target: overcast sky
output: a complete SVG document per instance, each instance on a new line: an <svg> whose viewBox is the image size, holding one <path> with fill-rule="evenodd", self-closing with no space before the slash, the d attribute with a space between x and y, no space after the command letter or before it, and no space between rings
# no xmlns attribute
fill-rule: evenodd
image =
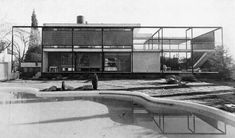
<svg viewBox="0 0 235 138"><path fill-rule="evenodd" d="M18 25L30 25L31 21L31 15L34 8L40 25L47 23L76 23L76 15L84 15L88 23L139 23L142 25L153 25L158 26L162 25L167 26L220 26L224 27L224 44L227 49L228 47L230 52L235 58L235 0L0 0L0 23L9 22Z"/></svg>

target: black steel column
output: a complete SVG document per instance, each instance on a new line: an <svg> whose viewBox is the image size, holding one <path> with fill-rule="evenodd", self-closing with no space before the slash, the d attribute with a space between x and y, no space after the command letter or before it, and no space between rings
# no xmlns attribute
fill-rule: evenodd
<svg viewBox="0 0 235 138"><path fill-rule="evenodd" d="M221 26L221 39L222 49L224 47L223 40L223 28Z"/></svg>
<svg viewBox="0 0 235 138"><path fill-rule="evenodd" d="M42 29L42 34L41 38L42 36L41 43L41 72L43 72L43 27Z"/></svg>
<svg viewBox="0 0 235 138"><path fill-rule="evenodd" d="M13 70L13 56L14 52L13 54L14 41L14 30L13 32L14 27L12 27L12 44L11 57L11 73Z"/></svg>
<svg viewBox="0 0 235 138"><path fill-rule="evenodd" d="M158 49L161 49L159 48L160 44L160 33L158 31Z"/></svg>
<svg viewBox="0 0 235 138"><path fill-rule="evenodd" d="M164 71L163 68L163 61L164 63L163 54L163 28L161 28L161 68L162 72L161 70L163 76Z"/></svg>
<svg viewBox="0 0 235 138"><path fill-rule="evenodd" d="M171 40L169 38L169 58L171 58Z"/></svg>
<svg viewBox="0 0 235 138"><path fill-rule="evenodd" d="M185 38L186 42L186 72L188 69L188 63L187 52L188 54L187 49L188 49L187 44L187 29L186 32L186 40Z"/></svg>
<svg viewBox="0 0 235 138"><path fill-rule="evenodd" d="M103 37L103 33L104 29L102 27L101 32L101 34L102 38L101 36L102 40L102 74L104 72L104 68L105 62L104 64L105 60L104 55L104 49L103 51L104 47L103 41L104 43Z"/></svg>
<svg viewBox="0 0 235 138"><path fill-rule="evenodd" d="M221 42L222 50L224 50L223 37L223 28L221 26ZM223 51L222 59L222 63L225 67L224 57L224 53Z"/></svg>
<svg viewBox="0 0 235 138"><path fill-rule="evenodd" d="M150 44L148 39L148 50L150 48Z"/></svg>
<svg viewBox="0 0 235 138"><path fill-rule="evenodd" d="M72 41L71 39L72 43L72 72L76 71L75 70L75 69L74 66L75 68L74 63L74 45L73 41L74 37L74 28L72 28Z"/></svg>
<svg viewBox="0 0 235 138"><path fill-rule="evenodd" d="M154 37L152 37L152 49L155 49L153 48L154 44L153 45L154 42Z"/></svg>
<svg viewBox="0 0 235 138"><path fill-rule="evenodd" d="M131 55L131 73L133 73L133 55L134 47L133 40L134 42L133 38L134 40L133 34L134 36L134 29L132 29L132 42Z"/></svg>
<svg viewBox="0 0 235 138"><path fill-rule="evenodd" d="M193 68L194 64L194 61L193 56L194 58L193 53L193 42L192 44L193 38L193 28L191 28L191 60L192 64L191 62L192 66L192 74L194 74L194 66Z"/></svg>

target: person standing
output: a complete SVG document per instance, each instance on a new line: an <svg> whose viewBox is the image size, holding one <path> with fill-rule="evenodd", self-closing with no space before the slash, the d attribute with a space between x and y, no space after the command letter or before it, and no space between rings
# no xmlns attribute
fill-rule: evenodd
<svg viewBox="0 0 235 138"><path fill-rule="evenodd" d="M93 89L96 90L97 90L98 86L98 77L96 73L95 72L92 76L92 80L91 78Z"/></svg>

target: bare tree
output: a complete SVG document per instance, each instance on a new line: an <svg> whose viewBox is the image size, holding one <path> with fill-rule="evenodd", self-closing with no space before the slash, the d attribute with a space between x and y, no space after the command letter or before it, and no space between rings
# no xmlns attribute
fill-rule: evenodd
<svg viewBox="0 0 235 138"><path fill-rule="evenodd" d="M12 43L13 45L13 53L11 52L15 58L14 64L15 62L15 68L16 66L19 70L21 62L24 60L28 47L29 43L29 37L30 33L28 31L21 29L15 28L12 35L12 31L8 31L1 39L1 41L3 41L5 43L4 48L5 49L7 48L12 50ZM13 34L13 40L10 39Z"/></svg>
<svg viewBox="0 0 235 138"><path fill-rule="evenodd" d="M17 29L13 32L15 33L13 34L15 39L13 41L13 55L14 55L17 62L16 62L18 65L18 70L20 67L21 62L24 60L28 47L29 41L29 32L26 31L21 29Z"/></svg>

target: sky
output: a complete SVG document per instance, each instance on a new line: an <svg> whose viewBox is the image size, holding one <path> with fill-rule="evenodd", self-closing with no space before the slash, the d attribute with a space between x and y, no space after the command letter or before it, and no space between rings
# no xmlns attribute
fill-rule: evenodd
<svg viewBox="0 0 235 138"><path fill-rule="evenodd" d="M83 15L88 23L140 23L141 25L168 26L222 26L224 30L224 46L235 59L235 0L0 0L0 23L12 23L15 25L31 25L31 17L33 9L35 9L39 25L43 25L43 23L76 23L76 16Z"/></svg>

